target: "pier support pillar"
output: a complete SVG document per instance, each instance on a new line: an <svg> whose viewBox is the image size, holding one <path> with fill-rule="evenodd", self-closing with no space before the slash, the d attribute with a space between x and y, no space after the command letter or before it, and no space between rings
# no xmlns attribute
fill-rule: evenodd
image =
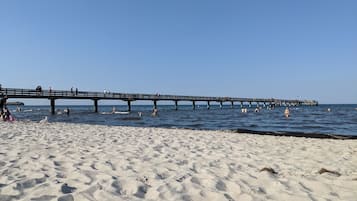
<svg viewBox="0 0 357 201"><path fill-rule="evenodd" d="M157 102L158 101L154 100L154 104L153 109L157 109Z"/></svg>
<svg viewBox="0 0 357 201"><path fill-rule="evenodd" d="M194 111L196 107L195 102L196 101L192 101L192 107Z"/></svg>
<svg viewBox="0 0 357 201"><path fill-rule="evenodd" d="M98 100L96 99L94 99L94 112L97 113L98 113Z"/></svg>
<svg viewBox="0 0 357 201"><path fill-rule="evenodd" d="M220 109L224 108L223 107L223 102L221 100L220 105Z"/></svg>
<svg viewBox="0 0 357 201"><path fill-rule="evenodd" d="M55 99L51 98L50 100L51 110L51 114L54 115L55 113Z"/></svg>
<svg viewBox="0 0 357 201"><path fill-rule="evenodd" d="M235 102L231 101L231 108L234 108L234 103Z"/></svg>
<svg viewBox="0 0 357 201"><path fill-rule="evenodd" d="M207 101L207 108L209 111L210 107L210 101Z"/></svg>
<svg viewBox="0 0 357 201"><path fill-rule="evenodd" d="M127 102L128 108L128 112L131 112L131 101L129 99Z"/></svg>
<svg viewBox="0 0 357 201"><path fill-rule="evenodd" d="M178 110L178 101L176 99L175 104L175 110Z"/></svg>

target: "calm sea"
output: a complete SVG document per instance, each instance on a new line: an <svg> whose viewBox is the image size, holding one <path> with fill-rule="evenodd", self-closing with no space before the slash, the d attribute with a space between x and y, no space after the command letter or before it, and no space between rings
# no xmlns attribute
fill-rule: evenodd
<svg viewBox="0 0 357 201"><path fill-rule="evenodd" d="M151 116L152 105L133 105L131 114L108 114L112 109L113 105L99 106L100 113L93 113L93 106L56 106L56 109L62 114L50 115L49 110L49 106L21 106L22 112L15 112L16 107L10 106L14 116L19 120L25 120L38 121L48 116L50 122L64 122L79 123L144 127L182 128L195 129L222 130L230 130L245 129L255 131L284 132L296 132L326 134L335 134L357 136L357 105L323 105L310 107L306 106L296 107L291 107L290 110L291 117L285 118L283 114L285 107L277 107L273 110L269 110L264 108L258 112L254 112L254 107L248 109L248 113L242 113L239 105L232 109L227 105L220 109L218 105L212 105L209 111L205 105L196 106L196 110L192 110L192 105L179 105L179 111L174 110L174 105L158 105L159 114L156 118ZM124 111L128 108L123 105L115 105L117 111ZM68 107L70 108L70 116L64 115L63 110ZM142 112L142 116L140 119L137 112ZM327 111L330 107L330 112Z"/></svg>

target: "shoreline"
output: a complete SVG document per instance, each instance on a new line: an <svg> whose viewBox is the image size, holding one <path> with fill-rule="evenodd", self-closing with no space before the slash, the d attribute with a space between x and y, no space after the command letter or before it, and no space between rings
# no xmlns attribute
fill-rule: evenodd
<svg viewBox="0 0 357 201"><path fill-rule="evenodd" d="M354 140L341 140L258 135L241 133L237 135L231 132L199 130L117 126L68 123L49 123L21 122L7 123L1 122L0 127L0 200L161 200L305 200L310 199L353 200L357 195L357 145Z"/></svg>
<svg viewBox="0 0 357 201"><path fill-rule="evenodd" d="M261 135L274 136L296 137L324 139L349 140L355 140L357 139L357 135L332 134L322 133L315 133L295 131L265 131L245 129L224 129L220 130L208 129L202 129L198 128L196 129L192 128L176 127L166 127L144 126L132 126L114 125L100 124L92 123L94 124L89 123L85 123L67 122L55 121L57 122L49 122L52 123L59 123L72 124L87 125L91 125L96 126L94 125L104 126L125 127L142 128L173 129L177 129L197 131L212 131L223 132L243 134ZM36 121L28 120L16 120L19 122L30 122L37 123Z"/></svg>

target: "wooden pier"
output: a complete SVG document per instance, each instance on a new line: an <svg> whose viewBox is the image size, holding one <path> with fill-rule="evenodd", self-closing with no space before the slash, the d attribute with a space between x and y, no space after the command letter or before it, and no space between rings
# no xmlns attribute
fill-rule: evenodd
<svg viewBox="0 0 357 201"><path fill-rule="evenodd" d="M270 106L298 106L302 105L311 106L317 106L318 102L314 100L292 100L268 98L246 98L224 97L189 96L170 95L152 94L117 93L107 92L93 92L72 90L68 91L62 90L48 90L9 88L0 88L0 98L7 96L7 98L32 99L47 99L50 101L51 113L55 115L55 101L59 99L84 99L93 100L94 106L94 111L98 113L98 100L119 100L126 101L128 106L128 111L131 111L131 103L138 100L145 101L153 101L153 108L157 108L157 101L174 101L174 110L178 110L178 101L187 101L192 102L192 108L195 109L197 102L207 102L207 109L210 109L211 102L218 102L221 108L223 108L223 103L228 102L230 103L230 107L233 108L236 103L240 103L240 107L244 107L244 103L248 103L248 107L251 107L254 102L257 107L261 106L265 107Z"/></svg>

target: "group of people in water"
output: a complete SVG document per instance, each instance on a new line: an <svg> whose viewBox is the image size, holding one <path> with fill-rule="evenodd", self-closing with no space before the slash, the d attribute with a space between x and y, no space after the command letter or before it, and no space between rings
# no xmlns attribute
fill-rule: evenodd
<svg viewBox="0 0 357 201"><path fill-rule="evenodd" d="M288 107L286 107L284 111L284 116L288 118L290 115L290 111ZM254 112L259 113L262 108L257 107L257 108L254 109ZM248 113L248 109L246 108L242 108L241 111L243 113Z"/></svg>

